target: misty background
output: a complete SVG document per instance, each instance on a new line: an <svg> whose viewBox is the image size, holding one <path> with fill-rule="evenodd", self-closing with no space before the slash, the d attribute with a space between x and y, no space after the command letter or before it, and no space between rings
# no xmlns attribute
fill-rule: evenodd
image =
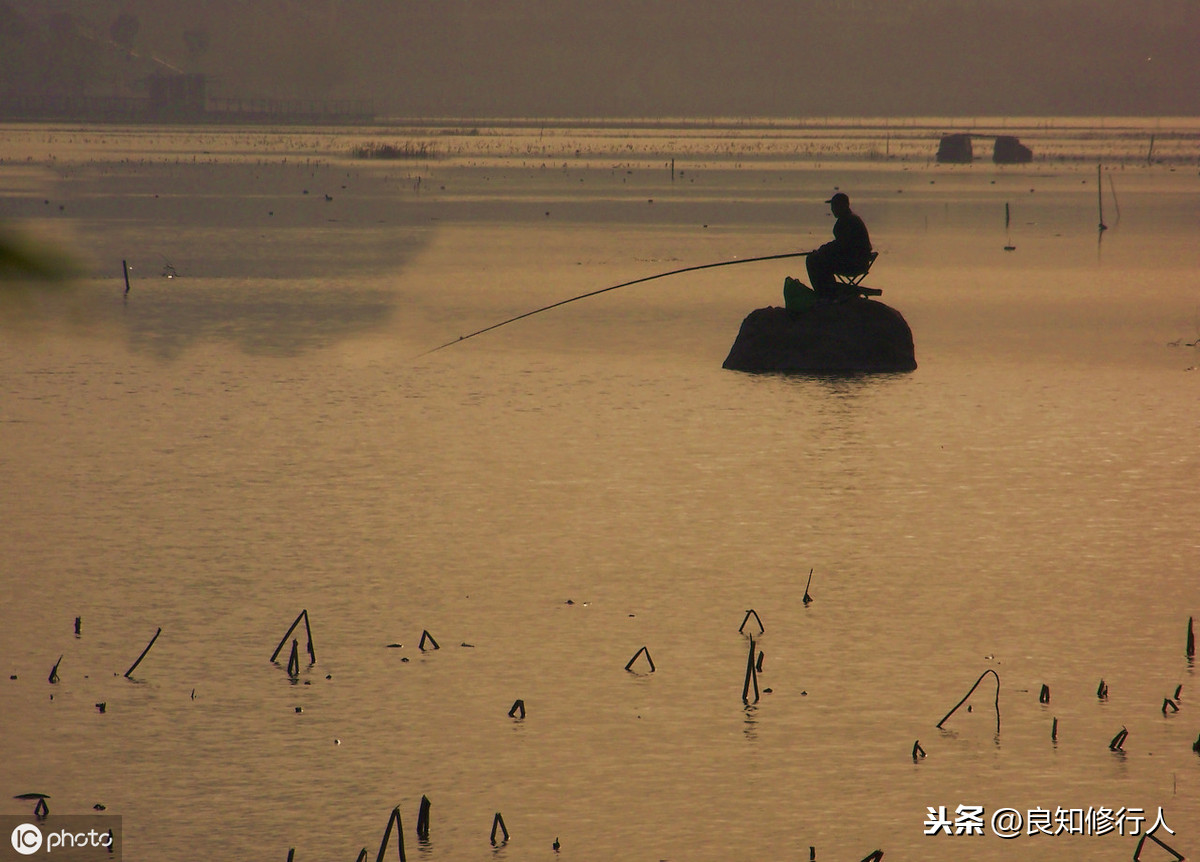
<svg viewBox="0 0 1200 862"><path fill-rule="evenodd" d="M382 117L586 117L1194 115L1200 110L1200 0L576 0L0 0L0 95L143 95L149 75L173 71L204 73L212 95L249 98L369 100Z"/></svg>

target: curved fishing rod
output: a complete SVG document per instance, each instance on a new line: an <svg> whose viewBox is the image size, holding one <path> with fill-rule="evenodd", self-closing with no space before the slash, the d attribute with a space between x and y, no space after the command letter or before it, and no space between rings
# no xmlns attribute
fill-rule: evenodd
<svg viewBox="0 0 1200 862"><path fill-rule="evenodd" d="M618 289L661 278L693 271L724 266L806 256L811 255L812 251L804 251L741 259L737 259L692 266L648 276L574 296L515 316L475 331L419 354L417 359L442 349L536 314L573 302Z"/></svg>

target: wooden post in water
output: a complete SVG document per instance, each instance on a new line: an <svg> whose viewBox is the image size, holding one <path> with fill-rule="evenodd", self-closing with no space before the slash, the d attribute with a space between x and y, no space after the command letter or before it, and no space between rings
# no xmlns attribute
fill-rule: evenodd
<svg viewBox="0 0 1200 862"><path fill-rule="evenodd" d="M743 633L746 626L752 615L759 628L761 634L765 632L765 628L762 623L757 612L753 609L748 609L742 623L739 629L739 633Z"/></svg>
<svg viewBox="0 0 1200 862"><path fill-rule="evenodd" d="M430 813L431 803L427 796L423 795L421 801L417 818L416 833L419 840L423 841L427 841L429 837L430 827Z"/></svg>
<svg viewBox="0 0 1200 862"><path fill-rule="evenodd" d="M396 828L398 847L398 857L401 862L406 862L402 823L398 805L391 812L379 849L376 862L383 862L386 849L394 827Z"/></svg>
<svg viewBox="0 0 1200 862"><path fill-rule="evenodd" d="M509 841L509 833L504 823L504 821L500 812L496 811L491 831L491 844L496 846L496 834L498 828L502 833L504 842Z"/></svg>
<svg viewBox="0 0 1200 862"><path fill-rule="evenodd" d="M312 663L316 664L315 651L307 610L303 609L291 625L277 646L270 659L274 663L286 642L300 622L303 620L305 624L306 633L308 640L307 649Z"/></svg>
<svg viewBox="0 0 1200 862"><path fill-rule="evenodd" d="M643 646L636 652L626 665L624 669L630 672L632 666L639 656L645 654L651 673L655 672L656 668L651 656L646 646Z"/></svg>
<svg viewBox="0 0 1200 862"><path fill-rule="evenodd" d="M145 657L161 633L162 630L160 626L153 637L137 659L124 674L125 678L129 678L133 672Z"/></svg>
<svg viewBox="0 0 1200 862"><path fill-rule="evenodd" d="M757 679L757 673L755 661L756 647L753 637L751 637L750 642L746 673L743 690L742 699L744 704L750 705L749 694L752 684L754 694L753 703L759 702L759 691Z"/></svg>
<svg viewBox="0 0 1200 862"><path fill-rule="evenodd" d="M421 651L425 651L426 649L425 645L427 641L433 646L430 647L434 650L440 649L439 645L433 637L429 634L427 630L423 630L418 647Z"/></svg>
<svg viewBox="0 0 1200 862"><path fill-rule="evenodd" d="M993 669L989 669L985 671L962 699L937 723L936 727L942 729L943 725L969 698L978 686L988 674L992 674L996 680L996 694L995 698L996 720L996 733L1000 734L1000 712L999 705L1000 679L998 673Z"/></svg>

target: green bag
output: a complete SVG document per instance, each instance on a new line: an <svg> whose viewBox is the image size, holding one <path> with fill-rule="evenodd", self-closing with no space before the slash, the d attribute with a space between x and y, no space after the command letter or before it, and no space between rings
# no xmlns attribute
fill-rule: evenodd
<svg viewBox="0 0 1200 862"><path fill-rule="evenodd" d="M783 293L785 306L787 310L795 312L803 312L813 307L816 303L816 294L812 289L795 278L787 277L784 283Z"/></svg>

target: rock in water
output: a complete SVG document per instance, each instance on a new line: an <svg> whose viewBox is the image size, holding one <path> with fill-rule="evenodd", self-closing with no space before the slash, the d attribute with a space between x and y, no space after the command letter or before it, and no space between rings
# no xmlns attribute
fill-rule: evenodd
<svg viewBox="0 0 1200 862"><path fill-rule="evenodd" d="M906 372L917 368L911 330L899 312L880 302L858 297L842 302L818 306L799 314L780 307L759 308L747 316L723 365L725 369L754 372L818 372L827 373Z"/></svg>

